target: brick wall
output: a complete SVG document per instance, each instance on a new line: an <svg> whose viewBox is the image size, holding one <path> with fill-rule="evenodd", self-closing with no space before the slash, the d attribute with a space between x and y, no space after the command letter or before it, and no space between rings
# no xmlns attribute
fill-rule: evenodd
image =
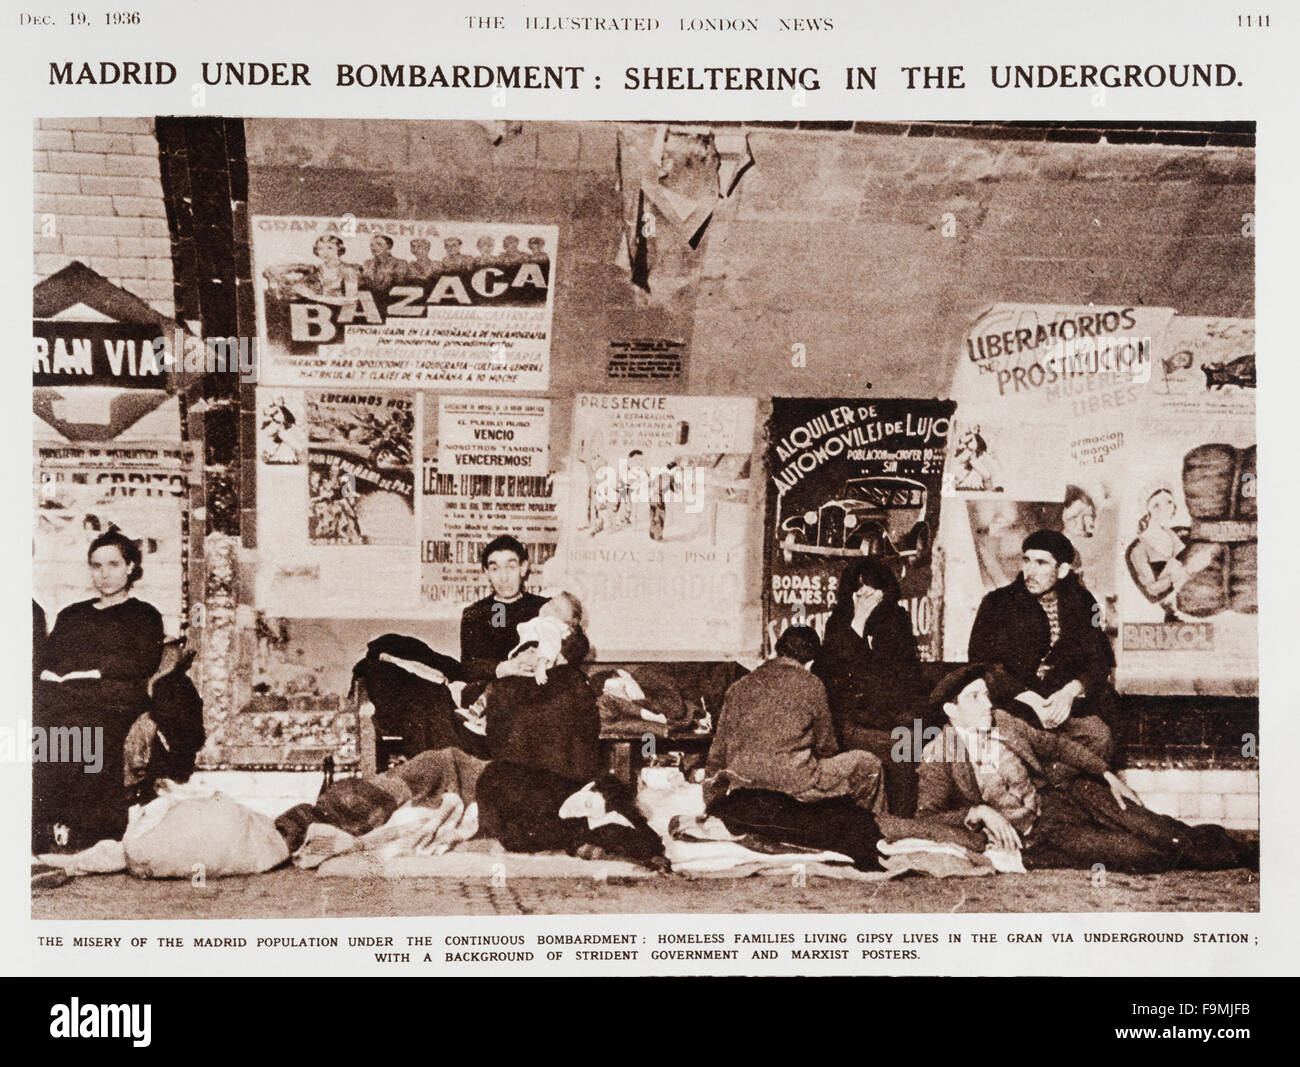
<svg viewBox="0 0 1300 1067"><path fill-rule="evenodd" d="M35 282L41 280L77 259L111 281L145 300L163 314L175 315L171 246L160 179L159 152L152 118L65 118L38 120L34 133Z"/></svg>
<svg viewBox="0 0 1300 1067"><path fill-rule="evenodd" d="M1252 831L1259 829L1259 774L1253 769L1129 768L1121 772L1122 779L1143 798L1146 805L1156 812L1178 818L1189 823L1218 823L1230 829Z"/></svg>

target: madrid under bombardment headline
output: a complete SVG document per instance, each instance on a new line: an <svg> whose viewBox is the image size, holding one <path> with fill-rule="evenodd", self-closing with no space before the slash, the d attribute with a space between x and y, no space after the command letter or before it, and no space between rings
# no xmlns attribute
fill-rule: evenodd
<svg viewBox="0 0 1300 1067"><path fill-rule="evenodd" d="M584 66L342 62L333 64L334 86L348 88L517 89L562 91L601 89L601 77ZM1150 64L1114 63L994 64L989 67L988 88L1025 90L1085 88L1220 88L1242 85L1234 65L1220 62L1179 62ZM624 68L621 86L625 91L820 91L826 83L820 68L809 66L632 66ZM118 60L49 62L49 86L172 85L178 80L178 67L168 60ZM298 87L314 85L311 64L304 62L211 61L198 64L203 86ZM964 65L901 65L897 85L908 90L958 90L971 88ZM874 90L879 86L877 65L844 67L844 89L851 91Z"/></svg>

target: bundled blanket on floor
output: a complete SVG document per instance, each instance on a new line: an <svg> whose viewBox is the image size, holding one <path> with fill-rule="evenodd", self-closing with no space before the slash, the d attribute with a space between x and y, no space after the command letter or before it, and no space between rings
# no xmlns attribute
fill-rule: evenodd
<svg viewBox="0 0 1300 1067"><path fill-rule="evenodd" d="M671 820L666 853L675 872L696 875L719 875L741 876L756 873L797 873L809 864L851 866L852 862L848 856L831 851L800 848L748 834L733 834L718 818L702 815L680 815Z"/></svg>
<svg viewBox="0 0 1300 1067"><path fill-rule="evenodd" d="M202 795L182 789L173 794L166 793L138 811L122 841L104 840L79 853L43 855L40 861L73 874L113 873L124 870L140 878L211 878L262 873L282 864L290 852L269 818L250 809L219 792Z"/></svg>
<svg viewBox="0 0 1300 1067"><path fill-rule="evenodd" d="M740 789L714 799L707 809L709 814L718 817L732 834L753 835L803 847L832 850L848 855L855 866L863 870L878 870L880 866L876 846L882 835L874 816L847 797L811 802L800 801L785 794L768 790Z"/></svg>
<svg viewBox="0 0 1300 1067"><path fill-rule="evenodd" d="M355 852L369 853L380 861L399 856L441 856L457 845L474 837L478 831L478 809L475 803L467 805L456 793L445 793L435 807L428 803L409 804L398 808L384 825L360 836L355 836L342 829L323 823L309 825L302 845L292 856L294 865L310 869L335 856Z"/></svg>
<svg viewBox="0 0 1300 1067"><path fill-rule="evenodd" d="M352 837L360 837L383 826L402 805L422 803L432 797L435 808L447 792L457 795L466 806L474 803L476 785L486 763L456 748L443 748L422 753L386 772L366 778L349 778L337 780L324 791L314 804L299 804L281 814L274 823L292 853L301 849L311 824L323 824L340 830Z"/></svg>
<svg viewBox="0 0 1300 1067"><path fill-rule="evenodd" d="M637 810L631 790L608 774L584 784L554 773L495 759L485 769L479 781L480 826L484 835L498 839L507 850L518 852L560 851L581 856L626 858L646 865L663 856L663 843Z"/></svg>
<svg viewBox="0 0 1300 1067"><path fill-rule="evenodd" d="M731 827L721 818L706 814L700 784L686 782L680 771L668 768L643 769L637 805L652 826L665 840L665 851L674 871L693 877L741 877L752 875L894 878L907 872L941 877L1023 872L1019 854L986 850L983 836L963 827L930 820L906 819L841 811L836 816L839 828L851 831L850 843L860 859L870 855L870 862L858 863L864 872L851 870L855 860L828 834L837 828L836 820L816 827L813 818L819 810L776 795L752 797L731 802Z"/></svg>

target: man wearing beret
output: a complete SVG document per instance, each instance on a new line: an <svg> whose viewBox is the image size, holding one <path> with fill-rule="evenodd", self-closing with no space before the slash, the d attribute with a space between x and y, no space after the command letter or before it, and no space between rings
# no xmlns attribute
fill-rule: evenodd
<svg viewBox="0 0 1300 1067"><path fill-rule="evenodd" d="M1104 631L1101 608L1073 572L1074 546L1061 532L1039 529L1022 542L1021 574L1009 585L991 591L983 598L971 631L968 653L970 661L988 664L995 700L1014 715L1046 730L1055 730L1082 744L1106 761L1113 753L1113 738L1105 720L1113 703L1109 674L1116 660Z"/></svg>
<svg viewBox="0 0 1300 1067"><path fill-rule="evenodd" d="M992 705L983 664L970 664L946 675L931 694L931 707L947 718L943 731L925 745L919 770L917 824L933 820L983 832L993 847L1021 851L1025 867L1089 868L1098 863L1116 871L1154 873L1175 869L1213 870L1258 865L1257 848L1234 839L1220 825L1191 826L1145 808L1137 795L1092 751L1058 732L1038 729Z"/></svg>

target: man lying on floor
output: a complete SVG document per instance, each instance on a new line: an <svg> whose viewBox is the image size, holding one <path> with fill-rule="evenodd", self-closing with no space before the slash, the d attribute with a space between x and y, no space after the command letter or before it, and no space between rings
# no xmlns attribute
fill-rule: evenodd
<svg viewBox="0 0 1300 1067"><path fill-rule="evenodd" d="M1257 850L1215 824L1192 826L1146 809L1139 798L1093 751L1057 732L1042 731L992 705L983 664L970 664L946 675L931 694L931 707L942 710L949 720L941 735L925 745L919 770L917 823L946 822L981 830L995 847L1022 850L1025 868L1090 868L1098 863L1111 870L1135 873L1155 873L1178 869L1218 870L1258 864Z"/></svg>
<svg viewBox="0 0 1300 1067"><path fill-rule="evenodd" d="M661 869L667 866L661 841L637 810L632 790L608 775L593 775L586 780L525 763L502 760L481 760L452 747L424 752L386 772L364 778L339 779L329 786L314 804L299 804L279 815L274 824L292 854L307 844L311 825L327 825L359 839L385 825L399 808L427 809L429 826L438 831L426 843L418 832L410 836L414 851L435 855L475 836L496 839L508 852L564 852L585 859L620 858ZM449 796L454 798L458 815L454 825L442 823Z"/></svg>

